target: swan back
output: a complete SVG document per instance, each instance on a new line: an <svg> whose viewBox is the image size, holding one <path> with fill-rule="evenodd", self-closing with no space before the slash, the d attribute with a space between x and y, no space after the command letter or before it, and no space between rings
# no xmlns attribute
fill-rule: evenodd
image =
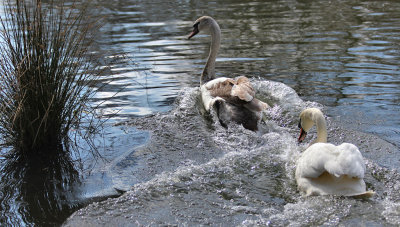
<svg viewBox="0 0 400 227"><path fill-rule="evenodd" d="M255 92L248 79L248 78L242 76L235 79L227 78L221 78L215 79L205 84L206 89L209 90L211 96L216 97L221 97L225 99L233 99L232 102L244 101L245 102L251 102L254 98Z"/></svg>
<svg viewBox="0 0 400 227"><path fill-rule="evenodd" d="M296 176L314 178L318 177L326 171L327 172L338 177L342 175L346 175L351 177L362 178L364 177L365 170L365 166L362 155L356 146L348 143L344 143L338 146L327 143L316 143L311 146L302 154L297 163Z"/></svg>

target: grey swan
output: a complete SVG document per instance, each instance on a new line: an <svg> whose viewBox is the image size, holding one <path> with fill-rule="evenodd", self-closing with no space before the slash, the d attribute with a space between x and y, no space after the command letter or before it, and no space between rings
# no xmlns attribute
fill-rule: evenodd
<svg viewBox="0 0 400 227"><path fill-rule="evenodd" d="M317 130L317 137L305 151L301 155L296 164L295 178L298 185L298 189L306 196L315 195L326 195L353 196L365 198L372 197L375 193L372 191L366 191L366 185L363 179L365 172L365 166L363 158L359 150L355 145L348 143L343 143L337 146L327 143L327 131L326 122L322 112L316 108L309 108L302 111L300 115L300 121L299 125L300 131L300 135L297 141L302 142L305 138L307 133L315 123Z"/></svg>
<svg viewBox="0 0 400 227"><path fill-rule="evenodd" d="M212 17L207 16L203 16L196 20L193 26L193 30L187 38L190 39L201 31L211 35L211 44L208 58L201 76L200 83L200 87L202 102L207 112L209 112L211 108L215 108L217 115L222 126L227 127L230 121L243 125L244 128L255 131L258 131L258 123L262 116L262 111L268 108L269 106L255 97L255 92L248 78L243 76L240 76L236 78L230 78L224 77L216 78L215 71L215 67L216 57L220 47L221 33L219 25Z"/></svg>

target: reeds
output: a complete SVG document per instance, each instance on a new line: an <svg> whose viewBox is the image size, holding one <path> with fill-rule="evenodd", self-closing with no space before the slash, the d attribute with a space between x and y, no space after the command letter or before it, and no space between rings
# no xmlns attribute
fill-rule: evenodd
<svg viewBox="0 0 400 227"><path fill-rule="evenodd" d="M62 2L50 0L45 3L40 0L5 0L5 12L0 25L0 128L1 142L2 147L12 147L9 155L29 161L52 156L54 152L68 151L71 146L71 129L81 127L83 117L88 114L88 102L94 92L89 86L97 72L88 49L94 39L93 31L98 24L88 19L85 7L75 1L67 6Z"/></svg>

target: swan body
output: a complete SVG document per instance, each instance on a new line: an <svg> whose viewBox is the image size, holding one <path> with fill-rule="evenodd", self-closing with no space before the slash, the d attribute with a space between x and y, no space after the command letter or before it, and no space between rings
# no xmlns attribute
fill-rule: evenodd
<svg viewBox="0 0 400 227"><path fill-rule="evenodd" d="M220 45L220 38L221 34L220 27L214 19L208 16L203 16L196 20L193 26L193 30L188 39L194 36L201 31L211 34L211 43L209 55L201 76L200 83L200 88L202 101L204 108L209 112L211 108L215 108L219 119L222 125L226 127L228 123L232 121L241 124L246 128L252 130L257 130L258 121L261 119L261 112L269 107L267 104L255 98L255 92L248 78L242 76L235 78L231 78L225 77L215 78L215 64L216 58Z"/></svg>
<svg viewBox="0 0 400 227"><path fill-rule="evenodd" d="M327 138L326 123L323 114L319 109L314 108L310 108L303 111L300 115L300 121L299 126L301 129L301 134L299 138L299 142L303 141L308 130L315 124L317 125L317 139L305 150L297 161L295 176L299 190L307 196L312 195L330 195L351 196L370 197L376 194L372 191L366 191L366 186L364 181L365 167L362 155L359 150L355 145L348 143L344 143L338 146L332 144L326 143Z"/></svg>

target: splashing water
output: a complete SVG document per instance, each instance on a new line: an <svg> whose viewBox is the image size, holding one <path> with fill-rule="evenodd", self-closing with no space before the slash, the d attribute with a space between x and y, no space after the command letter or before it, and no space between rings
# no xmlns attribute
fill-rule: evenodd
<svg viewBox="0 0 400 227"><path fill-rule="evenodd" d="M382 166L391 162L382 158L377 160L369 159L375 152L388 152L396 147L365 134L343 130L328 118L329 134L340 134L332 143L351 142L355 138L359 139L356 143L365 156L367 167L366 181L368 189L376 190L377 196L370 200L359 200L345 197L325 196L303 198L297 190L294 175L296 160L307 145L298 146L296 141L298 113L306 107L323 107L315 102L303 102L293 90L280 82L264 81L253 81L258 97L273 107L265 111L259 132L248 131L239 125L230 124L226 130L219 124L215 113L205 114L199 99L199 88L184 88L176 100L175 108L169 112L135 119L129 124L150 130L151 138L149 143L132 154L136 162L131 175L140 181L120 197L92 204L80 210L67 220L66 226L73 226L85 224L100 225L204 225L243 226L266 225L350 225L361 223L367 225L397 225L400 221L398 208L400 200L397 192L399 185L400 175ZM387 150L375 151L369 148L379 146Z"/></svg>

